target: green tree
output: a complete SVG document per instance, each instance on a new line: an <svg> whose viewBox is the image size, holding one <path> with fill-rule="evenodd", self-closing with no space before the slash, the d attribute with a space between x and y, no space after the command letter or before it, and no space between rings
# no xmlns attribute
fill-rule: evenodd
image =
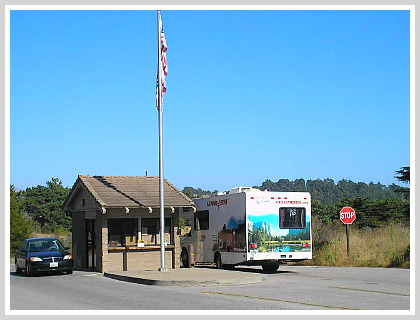
<svg viewBox="0 0 420 320"><path fill-rule="evenodd" d="M306 184L304 179L302 178L298 179L296 179L293 183L293 191L301 192L305 192L307 190L306 188Z"/></svg>
<svg viewBox="0 0 420 320"><path fill-rule="evenodd" d="M71 229L71 217L70 212L62 213L62 206L70 191L70 189L63 186L61 181L57 178L52 178L51 181L46 182L47 186L43 186L39 185L35 187L28 188L22 193L23 201L23 210L40 226L42 231L53 232L58 228L69 230Z"/></svg>
<svg viewBox="0 0 420 320"><path fill-rule="evenodd" d="M268 179L262 183L261 187L257 187L261 190L276 191L280 191L275 183Z"/></svg>
<svg viewBox="0 0 420 320"><path fill-rule="evenodd" d="M397 171L396 172L395 178L398 180L408 184L409 182L410 184L410 167L408 166L404 167L401 167L401 169ZM404 199L408 200L410 197L410 188L406 187L400 187L398 188L394 191L403 195Z"/></svg>
<svg viewBox="0 0 420 320"><path fill-rule="evenodd" d="M186 186L182 191L183 193L191 199L201 198L210 196L212 194L218 194L216 193L219 191L215 190L212 192L208 190L203 190L200 188L196 188L198 189L188 186Z"/></svg>
<svg viewBox="0 0 420 320"><path fill-rule="evenodd" d="M410 166L406 166L408 167L401 167L401 169L397 171L396 170L396 174L395 178L406 183L409 183L410 181Z"/></svg>
<svg viewBox="0 0 420 320"><path fill-rule="evenodd" d="M20 192L16 190L12 184L10 187L10 256L14 256L15 251L19 248L20 243L25 239L30 237L32 230L32 226L30 221L27 216L23 215L21 212L21 205Z"/></svg>

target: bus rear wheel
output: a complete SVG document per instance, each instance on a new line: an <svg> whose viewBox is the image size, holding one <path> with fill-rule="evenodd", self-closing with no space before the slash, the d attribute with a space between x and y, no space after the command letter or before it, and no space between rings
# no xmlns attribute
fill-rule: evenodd
<svg viewBox="0 0 420 320"><path fill-rule="evenodd" d="M274 272L279 268L280 262L272 262L268 263L262 264L262 267L263 271L268 272Z"/></svg>

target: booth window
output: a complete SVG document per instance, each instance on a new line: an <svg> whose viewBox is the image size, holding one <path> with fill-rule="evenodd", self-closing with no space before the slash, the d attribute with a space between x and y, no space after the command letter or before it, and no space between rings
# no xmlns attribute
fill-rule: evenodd
<svg viewBox="0 0 420 320"><path fill-rule="evenodd" d="M160 218L141 218L141 236L146 246L149 245L160 245ZM165 218L164 225L165 236L164 239L167 244L172 244L172 237L171 218Z"/></svg>
<svg viewBox="0 0 420 320"><path fill-rule="evenodd" d="M209 230L209 210L205 210L201 211L198 211L194 213L194 230Z"/></svg>
<svg viewBox="0 0 420 320"><path fill-rule="evenodd" d="M304 208L284 207L279 209L279 227L282 229L304 229L306 226L306 209Z"/></svg>
<svg viewBox="0 0 420 320"><path fill-rule="evenodd" d="M108 246L135 246L137 243L137 219L125 218L115 219L117 218L108 219Z"/></svg>

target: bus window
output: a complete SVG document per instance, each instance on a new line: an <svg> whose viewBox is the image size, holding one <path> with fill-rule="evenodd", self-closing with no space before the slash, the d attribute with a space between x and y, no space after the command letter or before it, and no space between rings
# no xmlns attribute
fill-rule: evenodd
<svg viewBox="0 0 420 320"><path fill-rule="evenodd" d="M191 231L192 227L191 218L183 217L179 219L179 230L178 235L182 236L186 236L191 237Z"/></svg>
<svg viewBox="0 0 420 320"><path fill-rule="evenodd" d="M204 210L202 211L198 211L194 213L194 230L209 230L209 212L208 210Z"/></svg>
<svg viewBox="0 0 420 320"><path fill-rule="evenodd" d="M285 207L279 209L279 227L282 229L304 229L306 226L306 209L304 208L297 208Z"/></svg>

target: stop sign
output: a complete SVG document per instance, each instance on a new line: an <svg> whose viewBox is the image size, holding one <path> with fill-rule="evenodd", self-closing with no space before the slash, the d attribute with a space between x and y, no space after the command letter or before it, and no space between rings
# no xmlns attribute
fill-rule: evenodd
<svg viewBox="0 0 420 320"><path fill-rule="evenodd" d="M356 217L356 215L355 210L351 207L343 207L341 211L340 212L340 220L345 224L351 224L355 221Z"/></svg>

